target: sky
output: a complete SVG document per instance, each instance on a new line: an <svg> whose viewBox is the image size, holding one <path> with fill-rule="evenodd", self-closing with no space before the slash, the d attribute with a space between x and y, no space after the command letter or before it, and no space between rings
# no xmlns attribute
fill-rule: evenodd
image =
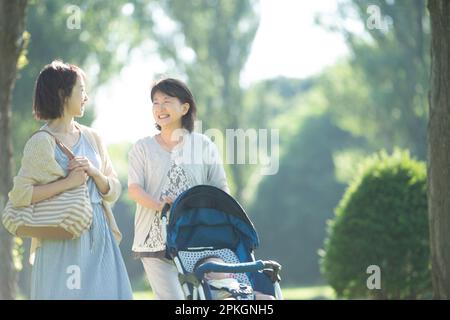
<svg viewBox="0 0 450 320"><path fill-rule="evenodd" d="M241 86L246 87L258 81L279 76L283 76L295 78L304 78L317 73L327 66L332 64L338 59L348 54L343 38L337 33L329 32L314 24L314 18L317 13L334 14L336 7L335 1L323 0L310 1L288 0L261 0L260 5L261 18L259 27L253 43L251 52L245 67L241 75ZM149 43L144 50L136 50L132 53L128 63L118 76L96 90L94 103L90 106L95 107L96 119L92 125L104 138L107 144L112 144L126 142L134 142L143 137L155 134L150 97L150 88L156 74L164 73L169 76L176 77L180 75L167 74L168 67L159 59L155 49Z"/></svg>

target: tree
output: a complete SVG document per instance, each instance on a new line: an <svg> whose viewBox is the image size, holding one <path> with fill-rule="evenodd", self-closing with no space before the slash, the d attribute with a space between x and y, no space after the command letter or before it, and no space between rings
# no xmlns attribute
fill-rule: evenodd
<svg viewBox="0 0 450 320"><path fill-rule="evenodd" d="M25 44L24 34L25 26L25 13L27 5L27 0L18 0L16 1L0 0L0 60L2 64L0 71L0 144L1 148L0 159L0 209L6 204L7 194L12 184L12 155L11 124L11 103L12 91L14 87L19 59ZM12 238L7 232L1 224L0 227L0 300L5 299L14 299L16 288L16 274L13 263L12 252Z"/></svg>
<svg viewBox="0 0 450 320"><path fill-rule="evenodd" d="M215 1L206 0L192 1L165 0L161 3L165 12L178 26L172 32L156 33L159 38L159 51L165 57L174 61L178 68L187 75L189 84L198 102L200 117L204 123L203 128L212 127L224 131L224 129L245 128L249 125L241 120L244 110L242 102L242 90L240 86L240 74L250 53L252 43L259 25L259 16L257 10L257 0ZM248 166L233 164L230 168L236 199L241 200L246 178L250 175ZM186 52L193 55L191 58L186 58Z"/></svg>
<svg viewBox="0 0 450 320"><path fill-rule="evenodd" d="M450 134L450 46L450 2L445 0L429 0L428 9L430 14L432 34L431 55L431 86L429 106L428 141L428 184L429 218L432 265L432 275L435 299L450 299L450 232L450 200L449 196L450 190L450 144L449 140Z"/></svg>
<svg viewBox="0 0 450 320"><path fill-rule="evenodd" d="M408 149L420 159L424 160L426 156L426 146L427 100L429 57L426 51L430 40L429 24L425 0L403 1L379 0L341 0L339 4L339 14L343 19L333 20L333 25L345 38L351 53L350 62L355 71L368 89L366 102L358 108L353 107L349 109L347 105L339 106L335 111L335 117L342 119L348 116L353 118L358 117L361 123L371 122L374 130L366 131L363 124L358 135L366 137L374 150L385 148L390 151L397 146ZM352 31L345 23L349 20L355 21L364 28L364 33Z"/></svg>

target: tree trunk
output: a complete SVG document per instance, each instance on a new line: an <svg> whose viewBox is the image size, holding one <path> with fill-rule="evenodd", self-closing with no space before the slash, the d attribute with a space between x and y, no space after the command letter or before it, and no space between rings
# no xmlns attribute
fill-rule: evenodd
<svg viewBox="0 0 450 320"><path fill-rule="evenodd" d="M432 33L431 54L431 83L429 100L428 149L428 196L431 252L432 266L432 279L435 299L450 299L450 0L429 0L428 5L430 16Z"/></svg>
<svg viewBox="0 0 450 320"><path fill-rule="evenodd" d="M27 0L0 0L0 61L1 65L0 70L0 151L0 210L6 205L7 194L12 184L12 153L11 130L11 98L17 72L17 63L23 48L24 42L23 35L25 24L25 11L27 4ZM4 228L0 223L0 300L15 298L16 290L17 275L14 267L12 254L13 240Z"/></svg>

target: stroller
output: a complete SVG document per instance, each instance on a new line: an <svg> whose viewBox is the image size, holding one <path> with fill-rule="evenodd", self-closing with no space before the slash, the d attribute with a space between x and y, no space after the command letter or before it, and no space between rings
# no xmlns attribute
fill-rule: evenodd
<svg viewBox="0 0 450 320"><path fill-rule="evenodd" d="M225 192L213 186L201 185L189 189L178 196L171 207L167 204L163 209L161 215L163 230L163 236L167 241L166 255L173 259L178 271L180 284L187 300L208 300L212 299L211 290L216 289L210 287L204 277L207 272L223 272L232 273L235 279L244 286L250 287L250 291L254 291L273 296L277 299L282 299L281 289L279 285L281 265L274 261L255 261L253 252L259 245L258 236L252 223L243 209L232 197ZM248 294L248 290L232 290L232 297L238 300L244 300L253 299L253 294ZM197 263L202 259L209 256L219 257L224 263L213 262ZM167 225L167 215L170 209L170 216L169 222Z"/></svg>

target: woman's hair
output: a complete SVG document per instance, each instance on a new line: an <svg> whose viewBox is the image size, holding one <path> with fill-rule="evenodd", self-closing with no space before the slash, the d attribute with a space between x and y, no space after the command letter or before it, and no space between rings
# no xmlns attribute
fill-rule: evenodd
<svg viewBox="0 0 450 320"><path fill-rule="evenodd" d="M154 94L159 91L169 96L177 98L182 104L187 103L189 104L189 109L187 113L181 119L182 123L182 127L191 132L193 131L194 127L194 122L196 114L196 106L193 95L187 86L181 81L176 79L170 78L167 78L160 80L154 84L151 90L151 97L152 103L154 98ZM161 131L161 127L156 123L156 128Z"/></svg>
<svg viewBox="0 0 450 320"><path fill-rule="evenodd" d="M70 97L78 76L85 78L85 74L82 69L74 65L65 63L59 60L56 60L45 66L40 72L35 84L35 88L33 104L33 113L36 118L40 120L48 120L62 117L64 112L64 104L66 99Z"/></svg>

